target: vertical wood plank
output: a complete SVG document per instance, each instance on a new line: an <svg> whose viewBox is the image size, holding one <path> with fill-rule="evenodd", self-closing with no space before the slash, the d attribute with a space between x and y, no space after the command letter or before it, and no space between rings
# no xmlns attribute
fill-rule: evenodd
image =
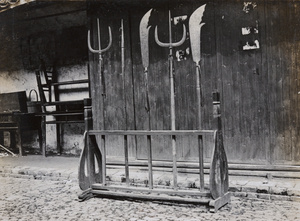
<svg viewBox="0 0 300 221"><path fill-rule="evenodd" d="M289 19L288 2L282 2L279 4L279 8L281 8L280 14L281 20L280 18L281 23L280 28L281 30L285 30L284 33L280 34L282 43L280 47L282 52L280 60L281 69L282 77L282 92L283 122L284 126L283 131L284 143L284 147L283 152L285 156L285 161L292 161L292 142L291 144L292 138L290 126L291 125L290 118L291 99L292 99L290 92L291 88L294 83L290 81L292 75L291 70L292 64L291 62L293 54L289 44L290 35L291 33L289 27L291 26L285 24L289 24Z"/></svg>
<svg viewBox="0 0 300 221"><path fill-rule="evenodd" d="M266 26L267 30L268 63L269 85L269 96L270 118L270 131L271 139L270 154L272 163L278 161L280 157L284 157L282 152L284 144L283 127L284 129L282 102L282 95L283 91L282 86L281 59L280 58L282 55L281 48L278 44L281 40L281 35L278 34L278 29L282 26L280 22L280 17L281 11L279 5L281 3L273 4L270 2L266 2L266 12L267 22Z"/></svg>
<svg viewBox="0 0 300 221"><path fill-rule="evenodd" d="M203 158L204 160L203 149L203 140L202 136L198 136L198 140L199 156L199 168L200 184L200 191L203 191L204 189L204 162Z"/></svg>
<svg viewBox="0 0 300 221"><path fill-rule="evenodd" d="M177 164L176 142L176 136L172 136L172 147L173 151L172 149L173 163L173 187L176 191L178 189L177 180L178 175Z"/></svg>
<svg viewBox="0 0 300 221"><path fill-rule="evenodd" d="M129 167L128 152L128 142L127 135L124 135L124 151L125 155L124 153L125 159L125 169L126 185L128 186L130 185L129 174Z"/></svg>
<svg viewBox="0 0 300 221"><path fill-rule="evenodd" d="M151 137L149 134L147 137L147 142L148 158L148 172L149 188L152 189L153 189L153 177L152 160L152 150L151 141Z"/></svg>
<svg viewBox="0 0 300 221"><path fill-rule="evenodd" d="M102 158L102 184L105 185L106 185L106 140L105 135L101 135L101 138L100 147L102 155L101 154Z"/></svg>
<svg viewBox="0 0 300 221"><path fill-rule="evenodd" d="M269 47L268 44L268 28L267 23L268 15L266 7L266 2L264 1L261 5L259 28L260 34L262 56L261 57L261 67L259 70L261 82L260 81L261 87L261 91L263 96L260 96L260 124L259 129L260 127L260 133L259 135L262 139L262 144L264 145L266 153L266 164L271 164L271 152L270 148L271 146L270 124L270 116L269 95L270 91L269 82L268 56Z"/></svg>
<svg viewBox="0 0 300 221"><path fill-rule="evenodd" d="M300 2L293 2L290 6L293 11L289 14L294 16L290 20L291 24L290 28L292 29L291 33L293 33L292 38L291 45L293 49L293 77L291 78L291 82L292 86L291 91L292 102L293 106L291 108L291 116L292 120L291 125L296 125L292 129L293 158L293 162L299 163L300 159L300 126L299 128L300 122L300 96L299 92L300 84L299 78L300 74L300 61L299 63L300 55L300 29L299 25L300 21L299 15L300 11Z"/></svg>

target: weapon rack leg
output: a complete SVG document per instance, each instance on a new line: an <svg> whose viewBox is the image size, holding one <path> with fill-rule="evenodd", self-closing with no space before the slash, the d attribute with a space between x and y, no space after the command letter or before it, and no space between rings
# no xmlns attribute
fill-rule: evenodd
<svg viewBox="0 0 300 221"><path fill-rule="evenodd" d="M210 212L214 213L215 212L225 205L229 203L230 203L230 194L228 191L226 194L220 197L215 200L211 200L209 204L210 208Z"/></svg>

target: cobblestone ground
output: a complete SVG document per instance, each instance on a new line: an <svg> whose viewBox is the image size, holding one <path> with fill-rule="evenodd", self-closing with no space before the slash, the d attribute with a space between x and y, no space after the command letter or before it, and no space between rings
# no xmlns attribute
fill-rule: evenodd
<svg viewBox="0 0 300 221"><path fill-rule="evenodd" d="M198 220L276 220L280 221L285 220L300 220L300 202L282 201L277 201L243 198L232 197L232 202L228 205L222 208L216 213L210 213L205 206L181 205L168 205L151 202L140 202L122 201L107 199L94 198L84 202L77 202L77 196L80 192L77 182L65 181L52 181L28 179L8 177L0 177L0 220L28 220L32 221L41 220L109 220L113 221L120 220L128 220L132 221L143 220Z"/></svg>

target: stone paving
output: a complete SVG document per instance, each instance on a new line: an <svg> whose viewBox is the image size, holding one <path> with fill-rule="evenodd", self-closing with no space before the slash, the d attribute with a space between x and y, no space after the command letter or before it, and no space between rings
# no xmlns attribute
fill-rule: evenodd
<svg viewBox="0 0 300 221"><path fill-rule="evenodd" d="M168 221L175 220L185 221L188 220L192 221L211 220L231 220L235 221L254 220L272 220L276 221L289 220L300 220L300 215L299 210L300 206L300 202L272 200L259 199L240 197L232 197L231 203L223 207L216 213L210 213L206 206L185 205L177 204L161 204L153 202L147 202L123 201L119 200L95 198L82 202L78 201L77 196L80 192L77 182L70 180L62 180L58 181L17 178L8 176L6 177L0 177L0 220L28 220L32 221L39 220L79 220L90 221L102 220L115 221L119 220L138 221L153 221L164 220Z"/></svg>
<svg viewBox="0 0 300 221"><path fill-rule="evenodd" d="M206 206L167 204L160 204L153 202L136 202L94 198L84 202L78 202L78 196L81 192L78 186L77 172L78 168L78 158L53 157L45 158L38 156L29 156L21 158L0 158L0 220L115 220L130 220L134 221L141 220L241 220L300 220L300 179L271 179L259 177L252 177L230 176L230 190L232 194L232 202L219 210L216 214L212 214ZM107 172L108 178L113 182L122 182L124 178L124 169L110 167ZM144 170L135 170L129 174L134 183L143 183L147 176ZM192 186L197 185L197 178L185 175L178 178L180 185ZM154 177L160 185L168 184L169 179L167 174L163 172L155 172Z"/></svg>
<svg viewBox="0 0 300 221"><path fill-rule="evenodd" d="M18 157L0 157L0 176L22 177L23 178L57 181L66 179L76 181L77 183L79 158L70 157L49 157L45 158L41 156L32 156ZM278 200L300 201L300 179L284 179L274 178L270 179L263 177L229 176L229 183L230 191L235 196L240 196L254 198L258 198ZM187 174L179 174L178 180L180 185L185 188L192 187L199 185L199 179L197 174ZM107 173L109 180L119 183L125 180L124 168L118 168L110 166L109 165ZM171 185L172 175L173 174L162 171L154 171L154 179L156 184L167 185ZM138 183L146 183L148 174L146 170L134 169L136 170L130 170L130 177L133 182ZM208 175L205 175L205 184L208 185Z"/></svg>

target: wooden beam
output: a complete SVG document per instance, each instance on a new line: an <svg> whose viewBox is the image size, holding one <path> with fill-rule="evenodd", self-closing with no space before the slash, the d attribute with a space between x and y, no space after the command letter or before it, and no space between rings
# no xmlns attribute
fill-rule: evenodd
<svg viewBox="0 0 300 221"><path fill-rule="evenodd" d="M300 172L300 166L280 165L260 165L240 164L229 164L229 168L233 173L235 170L240 171L244 170L249 171L275 171ZM192 162L178 162L177 168L184 168L197 169L198 167L198 163ZM173 163L166 161L153 161L153 166L158 167L171 167ZM146 166L147 162L143 160L136 160L130 162L131 167L132 166ZM122 165L122 162L120 161L115 157L111 158L108 158L108 164L111 165ZM210 167L209 163L204 163L204 168L208 169Z"/></svg>
<svg viewBox="0 0 300 221"><path fill-rule="evenodd" d="M214 130L178 130L174 131L170 130L158 130L146 131L141 130L137 131L138 130L92 130L88 132L90 133L88 134L95 135L146 135L163 135L170 136L177 135L175 136L182 135L180 136L191 135L199 135L197 136L211 135L216 131Z"/></svg>
<svg viewBox="0 0 300 221"><path fill-rule="evenodd" d="M152 195L138 194L118 192L112 192L104 190L96 190L92 189L92 192L94 196L104 197L109 198L116 198L118 199L122 198L140 200L156 201L173 202L180 203L199 204L209 204L210 200L209 198L202 198L198 199L192 198L185 198L172 196Z"/></svg>
<svg viewBox="0 0 300 221"><path fill-rule="evenodd" d="M92 187L93 190L98 190L115 191L134 192L153 193L157 194L159 193L163 194L167 194L179 196L194 196L205 197L209 197L212 195L208 192L210 191L203 191L201 192L193 190L179 190L175 191L171 189L162 188L158 188L152 189L141 187L129 187L117 185L113 185L105 186L102 184L93 184Z"/></svg>

